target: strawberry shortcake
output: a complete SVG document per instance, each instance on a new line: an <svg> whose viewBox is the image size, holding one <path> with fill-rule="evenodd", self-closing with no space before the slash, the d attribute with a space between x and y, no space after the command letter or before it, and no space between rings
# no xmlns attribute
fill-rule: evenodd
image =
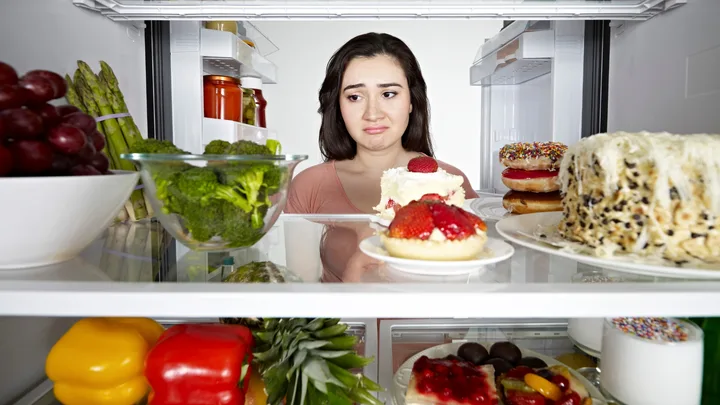
<svg viewBox="0 0 720 405"><path fill-rule="evenodd" d="M421 156L411 160L406 167L399 167L385 170L381 178L381 199L379 203L374 209L381 218L389 220L393 219L397 210L414 200L418 200L426 195L436 197L452 205L462 206L465 200L465 193L462 187L464 180L462 176L451 174L439 167L437 161L431 157Z"/></svg>
<svg viewBox="0 0 720 405"><path fill-rule="evenodd" d="M391 256L410 259L440 261L455 261L476 259L483 250L487 239L486 231L488 226L479 217L456 206L448 204L437 197L424 196L420 201L412 201L398 210L388 229L380 234L383 243L385 248Z"/></svg>

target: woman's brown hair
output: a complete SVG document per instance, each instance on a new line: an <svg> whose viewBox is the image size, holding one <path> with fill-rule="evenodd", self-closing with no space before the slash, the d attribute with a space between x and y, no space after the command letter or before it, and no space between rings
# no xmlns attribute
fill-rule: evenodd
<svg viewBox="0 0 720 405"><path fill-rule="evenodd" d="M409 151L423 153L429 156L434 156L429 129L429 103L427 97L427 88L418 61L407 45L397 37L383 33L366 33L353 38L336 51L327 64L326 75L319 93L320 107L318 111L322 116L322 120L319 135L319 145L324 161L353 159L357 152L357 145L348 132L341 114L339 103L343 75L350 61L359 57L371 57L382 55L393 57L402 68L407 79L413 111L410 115L408 126L401 139L403 148Z"/></svg>

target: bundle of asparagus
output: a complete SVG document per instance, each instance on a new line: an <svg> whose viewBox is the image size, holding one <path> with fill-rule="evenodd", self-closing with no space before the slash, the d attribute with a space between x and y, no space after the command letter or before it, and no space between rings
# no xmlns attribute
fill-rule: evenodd
<svg viewBox="0 0 720 405"><path fill-rule="evenodd" d="M78 67L72 78L67 74L65 78L69 87L66 96L67 102L79 108L84 112L96 118L103 117L102 121L98 122L98 129L106 138L106 146L103 151L109 159L111 169L135 171L136 169L132 162L120 159L120 155L128 152L130 146L142 138L138 128L130 115L117 79L111 67L105 61L100 61L101 68L100 73L96 75L88 64L82 61L77 61ZM118 217L118 221L129 220L133 222L152 217L152 209L142 188L134 191ZM112 119L107 117L115 115Z"/></svg>

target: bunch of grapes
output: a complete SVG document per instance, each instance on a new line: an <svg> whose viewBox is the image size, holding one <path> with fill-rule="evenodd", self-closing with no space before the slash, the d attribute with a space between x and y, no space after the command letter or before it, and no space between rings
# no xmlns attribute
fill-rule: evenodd
<svg viewBox="0 0 720 405"><path fill-rule="evenodd" d="M0 61L0 177L9 176L53 176L109 174L109 160L102 151L106 142L104 136L98 131L95 119L71 105L52 106L48 101L63 98L67 91L67 85L63 77L53 72L42 70L32 70L20 78L13 67Z"/></svg>

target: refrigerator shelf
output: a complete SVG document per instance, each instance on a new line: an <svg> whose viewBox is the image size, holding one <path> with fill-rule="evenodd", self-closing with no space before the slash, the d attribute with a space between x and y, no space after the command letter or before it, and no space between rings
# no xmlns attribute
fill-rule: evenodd
<svg viewBox="0 0 720 405"><path fill-rule="evenodd" d="M258 143L264 144L267 139L277 139L276 133L269 129L246 124L233 121L208 118L203 118L202 130L203 138L203 146L214 140L224 140L232 143L239 140L249 140Z"/></svg>
<svg viewBox="0 0 720 405"><path fill-rule="evenodd" d="M223 264L226 253L177 253L177 262L166 263L168 269L153 265L161 259L133 247L133 240L126 240L115 249L101 238L77 259L44 268L0 271L0 316L139 316L175 318L239 317L246 316L263 317L426 318L552 318L626 316L720 316L720 281L699 281L632 276L581 264L517 246L513 258L488 267L486 271L463 276L429 277L407 275L355 254L347 239L363 238L373 232L370 216L316 216L282 215L268 235L252 248L232 252L234 264ZM270 284L242 284L220 283L221 273L252 261L269 260L293 273L301 282ZM593 279L624 277L618 282L582 282L586 275ZM494 221L488 221L489 237L497 237ZM143 232L127 232L137 236Z"/></svg>
<svg viewBox="0 0 720 405"><path fill-rule="evenodd" d="M633 20L645 20L683 3L687 0L591 0L580 2L573 0L559 0L550 2L493 0L438 0L350 1L346 0L326 1L305 1L261 0L249 2L242 0L212 1L193 0L177 1L109 0L73 0L74 5L100 12L109 18L117 21L138 20L277 20L284 21L289 19L307 20L350 19L356 20L371 19L452 19L456 18L501 19L563 19L586 20L598 19Z"/></svg>
<svg viewBox="0 0 720 405"><path fill-rule="evenodd" d="M201 29L200 52L203 59L203 69L205 73L238 77L242 74L262 78L264 84L277 84L277 67L271 62L260 54L258 50L250 46L235 35L229 32L207 29Z"/></svg>
<svg viewBox="0 0 720 405"><path fill-rule="evenodd" d="M347 333L351 335L358 336L358 344L356 347L357 352L362 355L368 357L374 357L376 360L362 369L363 374L374 381L378 381L378 324L376 319L343 319L340 321L349 325ZM45 379L21 397L12 402L11 405L62 405L55 398L52 392L53 386L52 381ZM158 319L158 321L166 327L176 324L183 323L193 323L206 322L215 323L219 321L216 317L206 319L186 319L164 320Z"/></svg>

